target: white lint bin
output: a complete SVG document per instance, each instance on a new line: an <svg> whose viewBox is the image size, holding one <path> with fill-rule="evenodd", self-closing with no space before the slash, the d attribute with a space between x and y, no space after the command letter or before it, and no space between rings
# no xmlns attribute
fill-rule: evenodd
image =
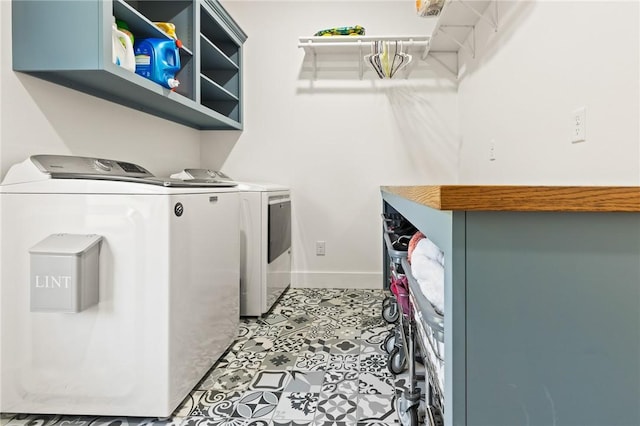
<svg viewBox="0 0 640 426"><path fill-rule="evenodd" d="M80 312L98 303L99 297L99 252L102 236L91 234L86 235L78 234L52 234L29 249L30 257L30 312L51 312L74 313Z"/></svg>

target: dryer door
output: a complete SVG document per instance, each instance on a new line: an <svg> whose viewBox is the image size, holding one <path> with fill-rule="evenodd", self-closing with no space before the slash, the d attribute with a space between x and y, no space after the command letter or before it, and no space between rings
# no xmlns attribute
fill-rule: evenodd
<svg viewBox="0 0 640 426"><path fill-rule="evenodd" d="M271 263L291 247L291 204L289 199L282 201L278 198L274 200L270 199L269 204L268 235L269 235L268 256L268 263Z"/></svg>
<svg viewBox="0 0 640 426"><path fill-rule="evenodd" d="M291 204L288 194L274 194L268 196L268 228L267 233L268 237L267 254L267 276L265 312L269 310L278 298L290 284L291 280Z"/></svg>

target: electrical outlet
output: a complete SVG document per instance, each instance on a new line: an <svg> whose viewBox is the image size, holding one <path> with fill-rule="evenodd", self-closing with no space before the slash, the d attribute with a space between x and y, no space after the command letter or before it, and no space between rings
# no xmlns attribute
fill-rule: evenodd
<svg viewBox="0 0 640 426"><path fill-rule="evenodd" d="M496 144L494 139L491 139L489 146L489 161L495 161L496 159L495 150L496 152Z"/></svg>
<svg viewBox="0 0 640 426"><path fill-rule="evenodd" d="M319 256L324 256L325 254L325 241L317 241L316 244L316 255Z"/></svg>
<svg viewBox="0 0 640 426"><path fill-rule="evenodd" d="M574 143L579 142L586 141L586 107L582 107L572 112L571 118L571 142Z"/></svg>

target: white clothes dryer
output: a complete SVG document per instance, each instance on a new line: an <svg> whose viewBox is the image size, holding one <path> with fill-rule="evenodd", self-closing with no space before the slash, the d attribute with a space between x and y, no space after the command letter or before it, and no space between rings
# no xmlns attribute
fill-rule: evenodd
<svg viewBox="0 0 640 426"><path fill-rule="evenodd" d="M290 189L282 185L266 183L251 183L235 181L220 171L204 169L185 169L181 172L171 175L172 178L181 179L187 182L236 182L239 193L241 216L240 220L241 240L240 283L240 316L261 316L267 313L282 294L291 285L291 202Z"/></svg>
<svg viewBox="0 0 640 426"><path fill-rule="evenodd" d="M82 157L39 155L13 166L0 186L2 247L1 256L1 389L0 412L166 417L171 414L236 337L239 320L239 201L237 188L229 183L188 183L177 180L157 178L140 166L126 162ZM33 312L30 308L30 293L35 292L30 269L30 248L61 233L98 235L102 237L98 259L98 303L77 313Z"/></svg>

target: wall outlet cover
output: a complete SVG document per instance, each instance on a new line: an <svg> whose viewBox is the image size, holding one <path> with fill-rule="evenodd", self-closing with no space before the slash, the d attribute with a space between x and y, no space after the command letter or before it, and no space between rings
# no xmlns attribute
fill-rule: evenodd
<svg viewBox="0 0 640 426"><path fill-rule="evenodd" d="M586 107L581 107L572 112L571 119L571 142L574 143L586 141Z"/></svg>

